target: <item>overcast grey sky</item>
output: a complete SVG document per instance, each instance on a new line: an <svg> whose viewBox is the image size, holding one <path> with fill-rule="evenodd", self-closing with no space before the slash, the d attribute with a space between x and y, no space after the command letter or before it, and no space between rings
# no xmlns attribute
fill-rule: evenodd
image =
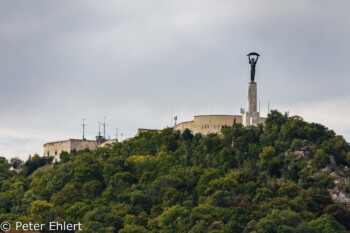
<svg viewBox="0 0 350 233"><path fill-rule="evenodd" d="M42 143L51 141L82 137L82 117L87 119L87 138L91 139L98 133L98 123L106 116L107 134L114 138L116 129L126 137L134 136L138 128L163 128L171 124L171 112L178 116L179 122L192 120L194 115L212 114L239 114L240 107L245 107L247 86L250 69L246 54L252 51L262 54L257 65L258 98L261 102L261 113L266 116L268 100L272 108L302 116L305 120L322 123L350 141L350 88L349 65L350 39L350 0L302 0L298 1L274 0L193 0L103 1L75 0L46 1L32 0L26 1L4 0L0 5L0 156L27 158L29 154L43 153Z"/></svg>

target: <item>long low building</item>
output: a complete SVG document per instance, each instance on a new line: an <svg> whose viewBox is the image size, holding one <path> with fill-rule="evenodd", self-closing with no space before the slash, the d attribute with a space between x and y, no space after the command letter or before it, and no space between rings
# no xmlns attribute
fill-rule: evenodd
<svg viewBox="0 0 350 233"><path fill-rule="evenodd" d="M113 139L107 140L100 136L96 136L96 140L76 139L70 139L61 141L51 142L47 143L43 145L44 149L44 156L52 156L54 157L53 161L60 161L60 154L63 152L73 153L80 150L86 149L93 150L97 148L98 147L102 147L108 144L114 143L117 142L117 139Z"/></svg>
<svg viewBox="0 0 350 233"><path fill-rule="evenodd" d="M222 127L227 126L231 126L236 123L238 124L242 124L242 115L197 115L199 116L194 116L194 120L180 123L173 128L176 130L178 130L182 132L186 129L189 129L193 135L194 134L201 133L201 134L206 135L212 133L220 133ZM259 119L259 123L263 123L265 122L265 118L260 117Z"/></svg>
<svg viewBox="0 0 350 233"><path fill-rule="evenodd" d="M43 145L44 149L44 155L47 156L53 156L54 160L53 161L57 160L58 161L60 160L59 156L62 152L66 152L70 153L74 152L88 148L88 149L92 150L96 149L99 144L99 142L95 140L91 140L71 139L67 139L69 140L59 141L47 143Z"/></svg>

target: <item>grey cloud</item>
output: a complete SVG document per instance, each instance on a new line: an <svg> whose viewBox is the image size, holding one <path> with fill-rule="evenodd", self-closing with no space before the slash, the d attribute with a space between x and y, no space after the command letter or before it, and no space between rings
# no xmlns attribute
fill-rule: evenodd
<svg viewBox="0 0 350 233"><path fill-rule="evenodd" d="M350 32L346 27L349 23L348 11L350 4L345 0L327 1L243 1L163 1L153 0L132 2L122 1L25 1L6 1L0 3L0 129L29 130L43 129L42 134L34 134L37 140L56 140L81 136L81 117L89 119L88 134L91 138L97 133L98 123L106 115L109 123L109 134L114 135L115 127L129 136L133 135L138 127L162 128L170 124L170 109L182 120L191 120L193 115L210 113L211 107L215 113L238 114L239 108L245 106L246 83L249 79L249 66L245 55L253 50L263 54L257 68L257 79L262 109L266 112L268 99L275 106L288 110L301 103L349 97L348 90L349 84L347 65L349 51ZM18 143L17 153L21 153L21 147ZM12 135L8 130L2 136ZM350 136L344 128L345 134Z"/></svg>

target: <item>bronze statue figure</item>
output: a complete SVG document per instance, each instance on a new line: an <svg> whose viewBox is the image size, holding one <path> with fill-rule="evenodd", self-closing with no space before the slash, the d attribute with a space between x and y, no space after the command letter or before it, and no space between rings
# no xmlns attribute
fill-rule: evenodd
<svg viewBox="0 0 350 233"><path fill-rule="evenodd" d="M253 52L251 53L250 53L246 56L248 56L249 63L251 66L251 83L254 83L255 74L255 70L256 64L260 55L257 53ZM252 56L256 56L256 59L250 57Z"/></svg>

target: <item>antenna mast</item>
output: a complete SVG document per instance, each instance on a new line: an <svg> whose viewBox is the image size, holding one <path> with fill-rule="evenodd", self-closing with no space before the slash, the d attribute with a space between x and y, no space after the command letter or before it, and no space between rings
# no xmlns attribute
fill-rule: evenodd
<svg viewBox="0 0 350 233"><path fill-rule="evenodd" d="M85 126L88 124L85 124L85 118L83 118L83 125L82 123L83 129L83 140L86 140L85 135Z"/></svg>
<svg viewBox="0 0 350 233"><path fill-rule="evenodd" d="M177 124L177 118L179 117L175 116L174 117L174 122L175 122L174 126L178 125Z"/></svg>
<svg viewBox="0 0 350 233"><path fill-rule="evenodd" d="M105 119L106 121L106 117L104 117L103 130L103 136L105 140L106 136L106 129L105 131L106 124Z"/></svg>

